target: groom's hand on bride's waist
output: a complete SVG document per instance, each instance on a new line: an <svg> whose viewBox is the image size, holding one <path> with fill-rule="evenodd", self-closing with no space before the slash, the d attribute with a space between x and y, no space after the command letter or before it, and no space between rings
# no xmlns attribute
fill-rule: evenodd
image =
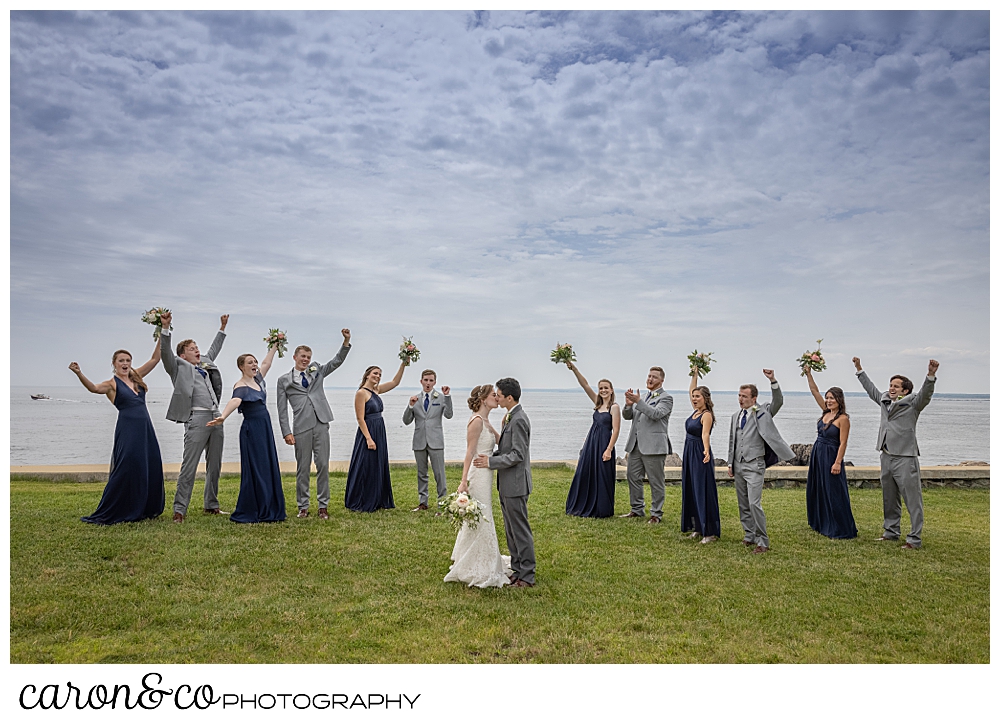
<svg viewBox="0 0 1000 724"><path fill-rule="evenodd" d="M488 457L484 454L479 454L474 458L473 463L474 467L484 468L488 468Z"/></svg>

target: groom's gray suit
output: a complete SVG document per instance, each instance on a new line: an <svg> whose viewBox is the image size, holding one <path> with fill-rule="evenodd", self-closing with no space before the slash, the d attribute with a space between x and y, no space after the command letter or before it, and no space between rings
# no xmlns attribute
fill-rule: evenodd
<svg viewBox="0 0 1000 724"><path fill-rule="evenodd" d="M926 407L933 395L936 377L927 376L920 390L893 401L888 392L880 393L863 370L856 374L867 393L880 406L880 424L876 448L880 453L881 472L880 479L883 496L884 520L884 538L898 539L900 535L901 511L900 494L905 502L911 523L911 529L905 540L915 547L920 548L923 519L922 491L918 458L919 452L915 431L916 424L921 411Z"/></svg>
<svg viewBox="0 0 1000 724"><path fill-rule="evenodd" d="M488 469L497 470L497 484L503 517L507 543L511 556L511 566L514 578L530 584L535 584L535 569L536 565L532 531L528 522L527 500L532 489L529 448L530 438L530 423L521 405L517 404L510 412L510 418L503 427L498 443L498 448L488 460Z"/></svg>
<svg viewBox="0 0 1000 724"><path fill-rule="evenodd" d="M350 350L350 345L342 345L336 356L324 365L309 365L303 373L295 369L279 377L277 383L277 407L280 427L283 437L292 434L295 440L294 446L297 466L296 477L296 497L299 510L309 510L309 484L311 464L314 460L317 471L317 495L318 509L328 508L330 494L328 473L330 454L329 423L335 418L323 389L323 379L344 362ZM292 407L293 425L289 425L288 404ZM302 386L304 377L308 386Z"/></svg>
<svg viewBox="0 0 1000 724"><path fill-rule="evenodd" d="M208 427L207 423L220 415L217 396L209 378L202 375L196 367L183 358L175 356L172 346L170 330L161 330L160 342L162 363L173 384L173 391L166 415L166 419L185 424L183 455L173 507L175 513L186 515L192 493L196 471L203 452L206 452L206 477L204 493L204 509L216 511L220 507L217 495L224 440L223 426ZM224 343L227 334L220 330L202 361L213 364Z"/></svg>
<svg viewBox="0 0 1000 724"><path fill-rule="evenodd" d="M626 405L621 416L632 422L625 450L628 454L627 477L629 485L631 513L644 517L645 511L643 488L643 473L649 481L651 492L651 517L661 518L665 495L664 466L665 456L673 452L667 431L674 398L660 389L645 392L642 398L633 405Z"/></svg>
<svg viewBox="0 0 1000 724"><path fill-rule="evenodd" d="M789 460L795 457L794 453L781 437L773 421L773 415L777 414L783 403L783 397L778 382L771 383L772 402L755 404L756 409L738 410L732 417L728 452L733 472L741 523L744 530L744 541L765 548L770 548L769 539L766 530L766 519L762 507L762 494L765 468L781 460Z"/></svg>
<svg viewBox="0 0 1000 724"><path fill-rule="evenodd" d="M437 489L437 497L441 498L447 495L447 486L445 472L443 424L442 418L451 419L454 415L451 395L443 395L433 388L428 394L421 390L416 402L404 409L402 419L405 426L414 423L414 429L412 445L416 460L419 504L428 505L429 493L428 458L430 458Z"/></svg>

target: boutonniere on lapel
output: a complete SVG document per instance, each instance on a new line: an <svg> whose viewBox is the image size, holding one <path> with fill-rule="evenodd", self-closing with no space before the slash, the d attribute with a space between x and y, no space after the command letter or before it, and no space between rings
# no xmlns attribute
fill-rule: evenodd
<svg viewBox="0 0 1000 724"><path fill-rule="evenodd" d="M503 427L506 427L509 422L511 418L511 413L509 412L504 416L503 421Z"/></svg>
<svg viewBox="0 0 1000 724"><path fill-rule="evenodd" d="M652 393L651 398L655 400L657 398L662 394L662 389L656 391Z"/></svg>
<svg viewBox="0 0 1000 724"><path fill-rule="evenodd" d="M311 364L307 369L307 370L310 374L315 373L318 369L317 365L315 364Z"/></svg>
<svg viewBox="0 0 1000 724"><path fill-rule="evenodd" d="M759 406L757 405L753 405L750 409L750 410L752 414L756 414L759 408Z"/></svg>
<svg viewBox="0 0 1000 724"><path fill-rule="evenodd" d="M439 396L437 391L436 390L431 394L432 399L437 399L438 397Z"/></svg>

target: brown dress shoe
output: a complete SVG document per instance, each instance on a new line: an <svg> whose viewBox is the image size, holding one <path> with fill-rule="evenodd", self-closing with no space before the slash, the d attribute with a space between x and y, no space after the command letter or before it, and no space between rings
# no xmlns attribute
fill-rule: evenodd
<svg viewBox="0 0 1000 724"><path fill-rule="evenodd" d="M521 579L517 579L510 585L513 587L523 588L530 587L534 587L535 584L527 582Z"/></svg>
<svg viewBox="0 0 1000 724"><path fill-rule="evenodd" d="M428 510L428 506L425 503L421 503L410 512L415 512L424 511Z"/></svg>
<svg viewBox="0 0 1000 724"><path fill-rule="evenodd" d="M755 545L754 541L750 541L744 540L743 539L742 544L747 547L752 547Z"/></svg>
<svg viewBox="0 0 1000 724"><path fill-rule="evenodd" d="M182 513L175 512L173 516L173 522L176 523L183 523L185 515L181 514Z"/></svg>
<svg viewBox="0 0 1000 724"><path fill-rule="evenodd" d="M310 515L308 509L300 509L296 517L299 518L306 518Z"/></svg>
<svg viewBox="0 0 1000 724"><path fill-rule="evenodd" d="M907 550L916 550L918 547L908 542L905 542L901 547L902 549Z"/></svg>
<svg viewBox="0 0 1000 724"><path fill-rule="evenodd" d="M893 542L898 541L898 538L888 537L883 535L873 540L877 542Z"/></svg>
<svg viewBox="0 0 1000 724"><path fill-rule="evenodd" d="M329 515L327 509L325 508L320 508L318 512L318 516L320 519L325 520L329 519Z"/></svg>
<svg viewBox="0 0 1000 724"><path fill-rule="evenodd" d="M216 508L212 509L204 509L204 514L211 515L229 515L229 513L221 510L220 508Z"/></svg>
<svg viewBox="0 0 1000 724"><path fill-rule="evenodd" d="M759 545L754 548L754 550L750 553L755 554L763 554L768 552L770 548Z"/></svg>
<svg viewBox="0 0 1000 724"><path fill-rule="evenodd" d="M644 514L641 514L633 512L630 512L626 514L619 515L619 517L624 518L645 518Z"/></svg>
<svg viewBox="0 0 1000 724"><path fill-rule="evenodd" d="M651 516L648 521L649 524L657 524L661 523L661 518L656 516Z"/></svg>

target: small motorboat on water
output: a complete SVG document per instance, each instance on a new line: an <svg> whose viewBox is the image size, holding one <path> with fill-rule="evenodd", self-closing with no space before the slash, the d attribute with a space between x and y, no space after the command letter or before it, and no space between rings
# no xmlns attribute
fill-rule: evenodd
<svg viewBox="0 0 1000 724"><path fill-rule="evenodd" d="M48 395L42 394L31 394L30 397L34 400L49 400L51 399Z"/></svg>

